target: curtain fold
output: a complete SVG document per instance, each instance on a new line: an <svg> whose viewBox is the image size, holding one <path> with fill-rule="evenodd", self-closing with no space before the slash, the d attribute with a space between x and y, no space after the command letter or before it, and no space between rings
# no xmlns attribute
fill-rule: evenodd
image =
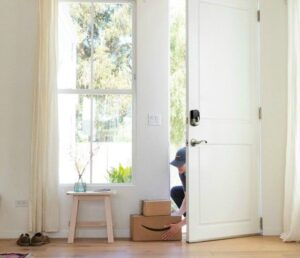
<svg viewBox="0 0 300 258"><path fill-rule="evenodd" d="M300 75L300 0L288 0L288 116L287 139L286 161L285 180L284 214L284 222L283 220L284 231L280 237L285 241L300 241L300 168L299 164L300 156Z"/></svg>
<svg viewBox="0 0 300 258"><path fill-rule="evenodd" d="M29 230L32 232L55 232L59 230L59 209L58 186L58 124L57 95L57 29L58 5L57 0L38 0L39 25L38 34L38 55L37 82L34 87L33 100L32 142L32 163L31 193Z"/></svg>

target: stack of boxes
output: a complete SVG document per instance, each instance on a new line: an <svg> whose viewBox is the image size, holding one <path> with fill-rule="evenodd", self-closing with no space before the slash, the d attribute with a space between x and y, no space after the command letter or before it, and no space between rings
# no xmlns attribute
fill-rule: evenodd
<svg viewBox="0 0 300 258"><path fill-rule="evenodd" d="M181 221L181 216L171 216L171 200L142 200L142 215L131 215L131 237L132 241L163 241L162 236L169 228L169 224L175 224ZM172 236L169 240L181 240L182 236L181 229L179 232Z"/></svg>

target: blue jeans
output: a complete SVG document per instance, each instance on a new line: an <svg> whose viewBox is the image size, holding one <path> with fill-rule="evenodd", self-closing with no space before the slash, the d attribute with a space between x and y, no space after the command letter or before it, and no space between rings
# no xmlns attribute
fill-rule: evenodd
<svg viewBox="0 0 300 258"><path fill-rule="evenodd" d="M171 198L173 199L179 209L181 207L184 197L185 199L185 194L183 186L175 186L173 187L172 188L170 194L171 194ZM184 213L184 216L186 216L186 213Z"/></svg>

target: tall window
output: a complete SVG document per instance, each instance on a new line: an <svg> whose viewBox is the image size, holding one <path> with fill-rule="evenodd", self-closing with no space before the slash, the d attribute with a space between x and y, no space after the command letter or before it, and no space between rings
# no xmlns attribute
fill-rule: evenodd
<svg viewBox="0 0 300 258"><path fill-rule="evenodd" d="M132 143L133 105L134 91L133 82L134 74L133 23L133 11L134 7L132 1L86 1L68 1L60 1L59 8L59 61L58 84L60 145L60 183L74 183L78 177L78 173L83 173L83 179L90 183L125 183L131 181L132 167Z"/></svg>

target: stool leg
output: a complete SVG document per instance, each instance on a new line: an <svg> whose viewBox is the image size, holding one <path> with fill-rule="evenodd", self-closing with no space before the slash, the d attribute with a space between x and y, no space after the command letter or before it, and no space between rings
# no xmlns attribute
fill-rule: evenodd
<svg viewBox="0 0 300 258"><path fill-rule="evenodd" d="M107 229L108 243L113 243L114 241L113 231L112 216L111 207L110 196L106 196L108 197L105 197L105 211L106 221Z"/></svg>
<svg viewBox="0 0 300 258"><path fill-rule="evenodd" d="M77 196L73 196L73 203L71 216L69 228L68 243L73 243L74 241L74 239L76 227L77 216L78 212L79 200Z"/></svg>

